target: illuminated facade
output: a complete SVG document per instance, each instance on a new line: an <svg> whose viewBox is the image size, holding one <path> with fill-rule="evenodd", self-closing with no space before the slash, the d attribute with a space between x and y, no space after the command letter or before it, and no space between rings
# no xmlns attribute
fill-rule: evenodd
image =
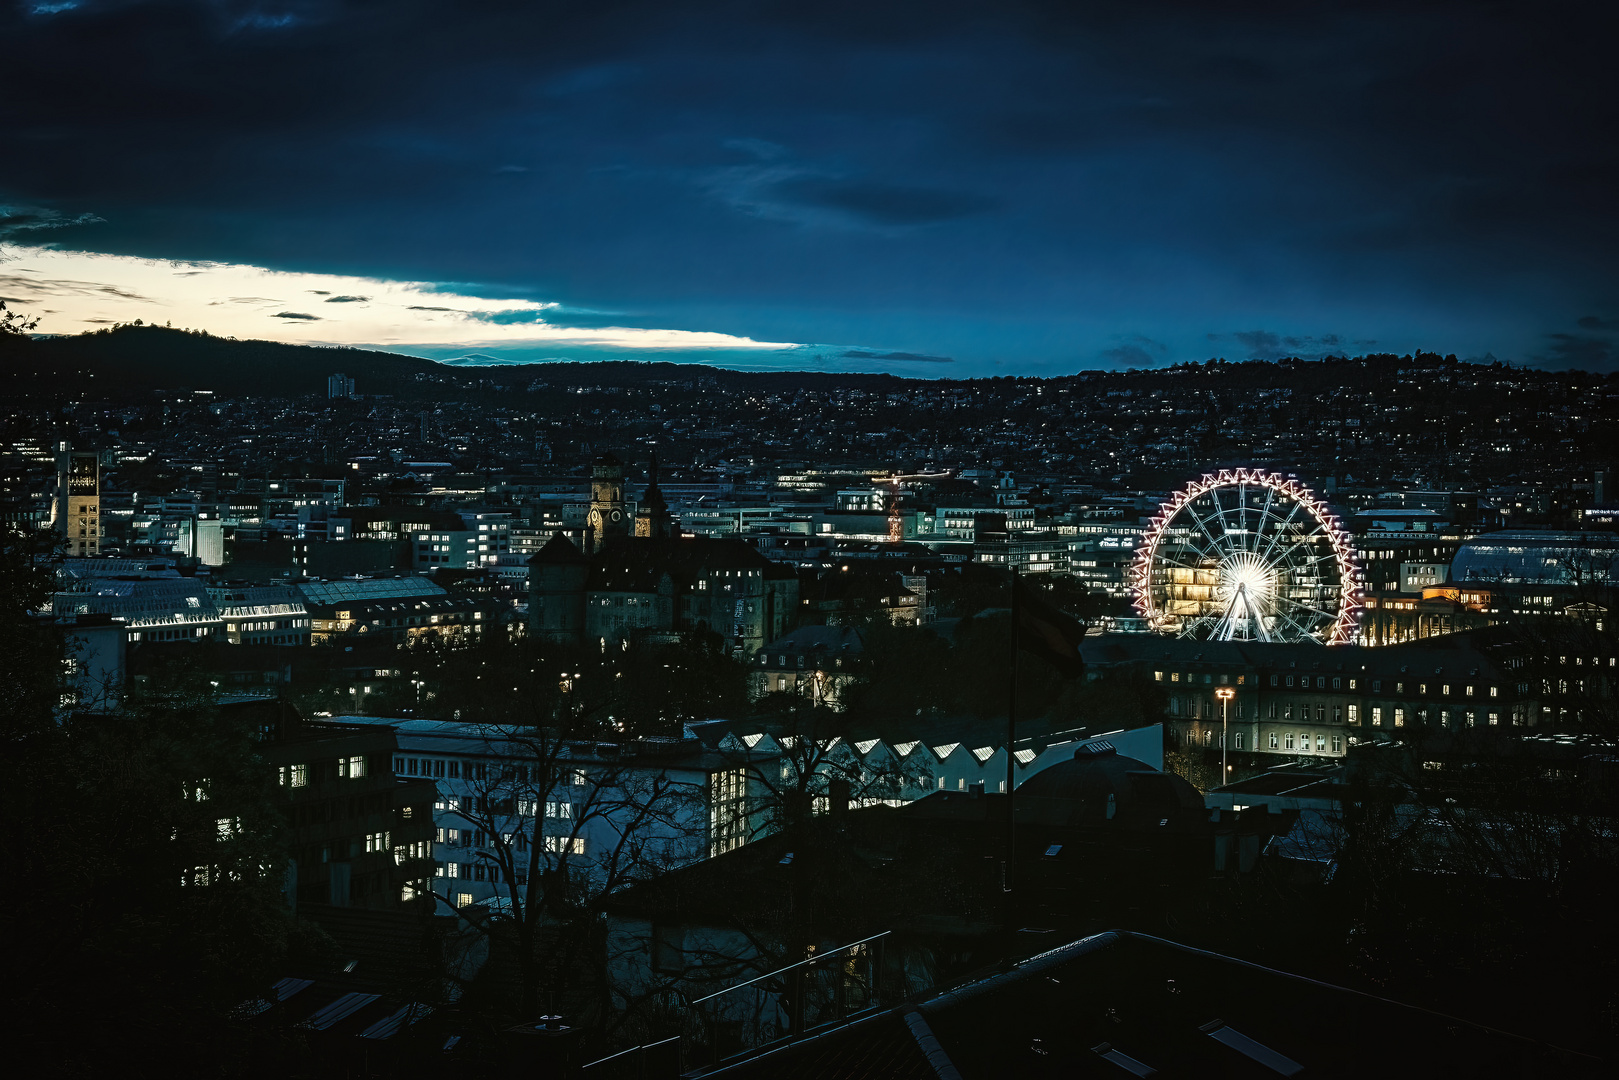
<svg viewBox="0 0 1619 1080"><path fill-rule="evenodd" d="M57 447L57 488L55 512L55 523L68 557L92 557L100 554L102 538L99 455L92 451L74 451L65 440Z"/></svg>

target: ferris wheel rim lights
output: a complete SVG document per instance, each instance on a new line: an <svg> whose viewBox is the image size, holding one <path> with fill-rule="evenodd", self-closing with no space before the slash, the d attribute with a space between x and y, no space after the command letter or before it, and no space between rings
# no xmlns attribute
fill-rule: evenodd
<svg viewBox="0 0 1619 1080"><path fill-rule="evenodd" d="M1151 519L1131 568L1131 589L1136 609L1154 630L1163 630L1173 623L1173 617L1155 608L1152 599L1152 568L1171 521L1187 504L1215 489L1245 485L1260 486L1290 497L1315 518L1331 545L1338 574L1338 611L1326 643L1336 645L1352 642L1363 605L1363 575L1349 534L1336 514L1300 479L1260 469L1237 468L1205 473L1171 496Z"/></svg>

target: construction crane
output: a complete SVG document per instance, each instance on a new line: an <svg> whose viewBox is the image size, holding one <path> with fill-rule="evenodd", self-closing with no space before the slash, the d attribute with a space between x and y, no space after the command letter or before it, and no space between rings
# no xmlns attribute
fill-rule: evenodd
<svg viewBox="0 0 1619 1080"><path fill-rule="evenodd" d="M904 536L903 519L900 510L901 484L908 480L933 480L947 478L951 475L951 469L935 473L903 474L895 474L889 477L888 481L892 486L888 519L888 542L897 544L903 542Z"/></svg>

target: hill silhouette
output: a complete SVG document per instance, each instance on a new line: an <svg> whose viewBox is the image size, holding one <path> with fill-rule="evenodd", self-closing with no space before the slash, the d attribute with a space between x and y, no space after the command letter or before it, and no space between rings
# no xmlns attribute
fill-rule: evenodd
<svg viewBox="0 0 1619 1080"><path fill-rule="evenodd" d="M287 344L258 340L242 340L156 326L125 325L75 336L47 337L11 344L6 358L8 389L47 391L88 384L100 392L175 389L212 390L223 396L245 395L297 397L325 393L327 376L338 371L354 377L360 393L399 394L444 370L430 360L399 354L347 348Z"/></svg>
<svg viewBox="0 0 1619 1080"><path fill-rule="evenodd" d="M1120 391L1140 392L1172 386L1218 393L1240 393L1279 388L1310 395L1338 388L1385 389L1406 380L1449 374L1480 380L1472 392L1487 398L1503 378L1526 387L1555 382L1619 381L1619 373L1605 375L1472 363L1433 353L1228 362L1215 360L1142 370L1080 371L1068 375L919 380L898 375L812 371L736 371L699 363L629 360L479 365L476 354L444 362L393 352L236 339L195 331L130 324L79 335L35 338L0 333L0 395L117 398L163 390L210 390L223 397L325 397L327 376L338 371L355 378L358 393L419 400L474 399L505 400L509 394L578 388L676 388L699 392L708 387L766 391L846 389L883 393L922 384L937 388L971 384L990 394L1015 397L1040 382L1084 394Z"/></svg>
<svg viewBox="0 0 1619 1080"><path fill-rule="evenodd" d="M771 385L888 387L908 381L894 375L811 372L735 372L700 364L626 360L477 365L471 356L459 363L435 361L403 354L351 348L244 340L158 326L126 324L75 336L0 339L0 392L10 395L84 393L108 396L173 389L210 390L222 396L300 397L326 394L326 377L339 371L354 378L361 395L385 394L403 398L442 398L453 392L502 392L531 386L634 385L721 379L728 385L767 386Z"/></svg>

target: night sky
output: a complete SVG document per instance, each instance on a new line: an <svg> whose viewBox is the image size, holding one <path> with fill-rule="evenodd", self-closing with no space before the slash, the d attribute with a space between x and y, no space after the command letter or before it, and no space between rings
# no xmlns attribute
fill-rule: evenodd
<svg viewBox="0 0 1619 1080"><path fill-rule="evenodd" d="M60 333L136 317L248 336L380 344L431 357L704 359L733 366L884 370L922 377L1054 373L1208 359L1428 350L1551 366L1619 368L1619 72L1608 5L1511 4L795 3L379 3L23 0L0 14L0 294ZM268 270L266 291L235 295L253 268Z"/></svg>

